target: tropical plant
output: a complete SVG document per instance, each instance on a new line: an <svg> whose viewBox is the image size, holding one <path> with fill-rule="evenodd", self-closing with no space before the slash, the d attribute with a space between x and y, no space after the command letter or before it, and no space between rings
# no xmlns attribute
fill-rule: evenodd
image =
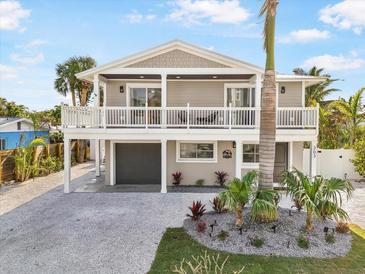
<svg viewBox="0 0 365 274"><path fill-rule="evenodd" d="M220 241L225 241L228 236L229 238L229 232L224 230L221 230L218 234L217 236Z"/></svg>
<svg viewBox="0 0 365 274"><path fill-rule="evenodd" d="M203 179L199 179L195 181L195 185L198 186L203 186L205 182L205 180Z"/></svg>
<svg viewBox="0 0 365 274"><path fill-rule="evenodd" d="M334 233L326 233L325 236L325 241L330 244L334 244L336 241L336 239Z"/></svg>
<svg viewBox="0 0 365 274"><path fill-rule="evenodd" d="M70 93L72 98L72 102L73 106L76 106L76 95L78 95L80 104L82 106L86 106L87 102L91 95L91 86L85 82L77 79L76 74L78 73L96 66L95 60L90 57L82 57L71 57L63 63L56 65L56 73L57 77L55 80L54 85L57 92L64 96Z"/></svg>
<svg viewBox="0 0 365 274"><path fill-rule="evenodd" d="M262 239L256 236L254 238L250 238L250 242L251 246L253 246L257 248L261 248L264 244L266 242Z"/></svg>
<svg viewBox="0 0 365 274"><path fill-rule="evenodd" d="M255 221L266 220L264 221L270 220L273 216L277 216L277 209L274 203L274 195L272 190L260 190L256 191L256 182L258 175L256 171L250 171L242 177L242 179L235 178L229 182L227 189L219 194L220 199L224 201L230 209L235 211L235 222L236 226L241 227L244 223L243 212L243 208L252 200L251 219Z"/></svg>
<svg viewBox="0 0 365 274"><path fill-rule="evenodd" d="M14 155L15 163L15 170L14 168L15 176L15 180L19 182L23 182L23 181L27 180L33 176L38 174L38 172L40 161L40 153L36 153L37 147L44 147L47 143L41 138L36 138L26 147L22 145L16 149L15 156ZM22 140L20 143L22 144Z"/></svg>
<svg viewBox="0 0 365 274"><path fill-rule="evenodd" d="M224 171L216 171L215 174L217 178L216 181L216 183L220 185L220 186L224 186L225 182L226 182L228 177L228 173Z"/></svg>
<svg viewBox="0 0 365 274"><path fill-rule="evenodd" d="M226 211L225 208L225 202L224 200L219 198L219 196L217 196L212 199L214 200L209 202L211 203L213 210L217 213L222 213Z"/></svg>
<svg viewBox="0 0 365 274"><path fill-rule="evenodd" d="M318 68L315 66L310 69L306 71L301 68L296 68L293 70L294 74L299 75L322 77L328 78L324 81L306 88L305 93L305 106L312 107L322 103L326 97L334 92L339 91L339 89L333 88L328 87L339 79L331 79L331 76L328 74L323 74L324 68Z"/></svg>
<svg viewBox="0 0 365 274"><path fill-rule="evenodd" d="M181 261L179 266L175 265L174 270L173 268L173 273L184 274L189 274L187 273L196 274L218 274L229 273L225 270L225 266L229 258L228 255L222 262L220 259L220 255L212 256L208 255L206 250L203 255L197 256L192 256L191 262L184 258ZM230 272L233 274L241 274L245 269L244 265L241 269Z"/></svg>
<svg viewBox="0 0 365 274"><path fill-rule="evenodd" d="M0 116L3 117L17 117L28 118L29 111L28 108L23 105L17 104L14 102L8 102L5 98L1 97L0 98Z"/></svg>
<svg viewBox="0 0 365 274"><path fill-rule="evenodd" d="M309 232L313 230L313 217L315 216L322 221L328 218L338 221L348 219L348 214L341 208L342 204L342 193L346 194L348 199L350 197L352 192L354 189L352 185L349 181L336 178L325 179L321 176L317 176L313 180L296 169L290 172L288 171L284 172L282 184L286 187L287 193L303 207L306 209L306 230Z"/></svg>
<svg viewBox="0 0 365 274"><path fill-rule="evenodd" d="M175 185L180 185L181 182L183 178L182 176L182 172L177 171L177 172L172 173L173 181L172 183Z"/></svg>
<svg viewBox="0 0 365 274"><path fill-rule="evenodd" d="M52 144L63 143L63 140L64 136L62 131L51 131L49 134L48 139L49 137L49 142Z"/></svg>
<svg viewBox="0 0 365 274"><path fill-rule="evenodd" d="M365 136L361 137L363 138L357 140L354 145L353 148L355 153L354 158L353 160L352 158L352 162L354 165L356 173L357 171L361 176L365 176Z"/></svg>
<svg viewBox="0 0 365 274"><path fill-rule="evenodd" d="M263 37L264 37L264 49L266 53L266 64L262 90L261 99L260 124L260 131L259 144L260 148L259 163L260 174L259 183L259 189L273 189L273 174L274 170L275 148L276 126L275 118L276 116L276 85L274 49L275 45L275 31L276 9L278 4L278 0L266 0L260 10L260 15L265 17Z"/></svg>
<svg viewBox="0 0 365 274"><path fill-rule="evenodd" d="M204 214L206 210L205 207L206 206L202 204L201 201L197 201L196 203L194 200L192 206L189 206L190 212L191 210L191 215L189 214L185 215L189 217L194 221L196 221L200 219Z"/></svg>
<svg viewBox="0 0 365 274"><path fill-rule="evenodd" d="M336 101L332 102L329 106L329 108L339 112L346 120L345 126L349 134L349 141L350 145L354 144L358 136L359 128L360 123L365 121L364 107L362 104L362 96L365 90L365 88L360 88L355 94L355 95L350 97L348 101L342 98Z"/></svg>

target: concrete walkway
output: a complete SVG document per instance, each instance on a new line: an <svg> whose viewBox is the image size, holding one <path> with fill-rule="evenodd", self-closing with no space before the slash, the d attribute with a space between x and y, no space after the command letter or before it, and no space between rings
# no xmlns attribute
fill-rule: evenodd
<svg viewBox="0 0 365 274"><path fill-rule="evenodd" d="M0 216L0 273L146 273L149 269L154 257L160 239L167 227L180 227L187 211L187 206L191 204L192 200L202 200L210 210L209 201L215 194L197 193L78 193L62 194L62 173L43 178L39 178L34 181L2 193L1 207L6 207L2 212L7 212ZM72 168L74 179L71 186L72 190L79 189L86 183L93 181L94 173L90 164L85 164ZM354 221L363 226L365 206L364 193L355 191L354 198L349 205L350 214ZM27 194L32 183L35 189L40 179L44 182L43 194L34 190L39 197L33 198ZM19 198L25 203L21 205L22 201L15 202L10 206L3 204L10 201L8 195L15 199ZM282 201L282 206L286 206L290 203L285 197ZM47 180L50 185L50 191L46 192Z"/></svg>

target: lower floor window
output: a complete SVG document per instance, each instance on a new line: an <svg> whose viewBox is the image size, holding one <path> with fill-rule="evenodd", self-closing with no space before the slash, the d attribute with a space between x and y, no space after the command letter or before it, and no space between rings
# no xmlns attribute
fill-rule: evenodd
<svg viewBox="0 0 365 274"><path fill-rule="evenodd" d="M259 161L259 145L257 144L243 144L243 163L258 163Z"/></svg>
<svg viewBox="0 0 365 274"><path fill-rule="evenodd" d="M216 159L216 143L199 143L183 142L179 142L178 145L177 150L178 154L177 161L215 161Z"/></svg>

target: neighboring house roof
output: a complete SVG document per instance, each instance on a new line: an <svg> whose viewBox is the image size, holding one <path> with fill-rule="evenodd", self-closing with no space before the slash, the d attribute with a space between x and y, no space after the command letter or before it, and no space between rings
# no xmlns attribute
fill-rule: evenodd
<svg viewBox="0 0 365 274"><path fill-rule="evenodd" d="M119 67L125 68L132 67L138 67L137 65L143 61L162 54L176 50L180 50L203 58L222 65L229 68L246 68L258 73L264 73L264 68L232 57L215 52L177 39L163 44L117 60L76 74L77 78L89 81L93 80L94 75L101 74L105 71L112 68ZM306 87L323 81L327 79L326 77L305 76L297 75L291 75L277 74L277 81L306 81Z"/></svg>
<svg viewBox="0 0 365 274"><path fill-rule="evenodd" d="M0 129L7 126L15 123L22 122L27 123L33 125L33 124L32 120L26 118L14 117L0 117ZM46 129L46 127L42 125L41 126L42 129Z"/></svg>

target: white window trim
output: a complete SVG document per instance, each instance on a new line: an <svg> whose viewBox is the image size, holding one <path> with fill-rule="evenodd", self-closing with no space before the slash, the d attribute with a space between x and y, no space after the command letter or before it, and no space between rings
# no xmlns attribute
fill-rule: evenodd
<svg viewBox="0 0 365 274"><path fill-rule="evenodd" d="M243 162L243 153L244 153L243 149L243 145L259 145L259 143L257 142L252 142L250 143L241 143L242 149L241 162L242 160L242 168L253 169L259 169L259 162Z"/></svg>
<svg viewBox="0 0 365 274"><path fill-rule="evenodd" d="M176 162L183 163L217 163L217 142L215 141L176 141ZM181 143L185 143L202 144L213 144L213 157L212 159L194 158L181 158L180 155L180 147Z"/></svg>
<svg viewBox="0 0 365 274"><path fill-rule="evenodd" d="M224 102L223 102L225 107L229 107L229 105L227 105L228 89L229 88L255 88L255 97L257 97L256 85L254 84L249 83L245 83L239 82L241 83L225 83L224 86ZM250 96L250 104L251 106L251 101L252 99L250 94ZM255 99L255 106L257 106L257 102Z"/></svg>
<svg viewBox="0 0 365 274"><path fill-rule="evenodd" d="M131 83L127 82L126 85L126 106L129 107L130 105L130 88L161 88L161 83L152 82L144 83L146 82L136 83ZM162 97L161 99L162 102ZM162 96L162 94L160 95Z"/></svg>

